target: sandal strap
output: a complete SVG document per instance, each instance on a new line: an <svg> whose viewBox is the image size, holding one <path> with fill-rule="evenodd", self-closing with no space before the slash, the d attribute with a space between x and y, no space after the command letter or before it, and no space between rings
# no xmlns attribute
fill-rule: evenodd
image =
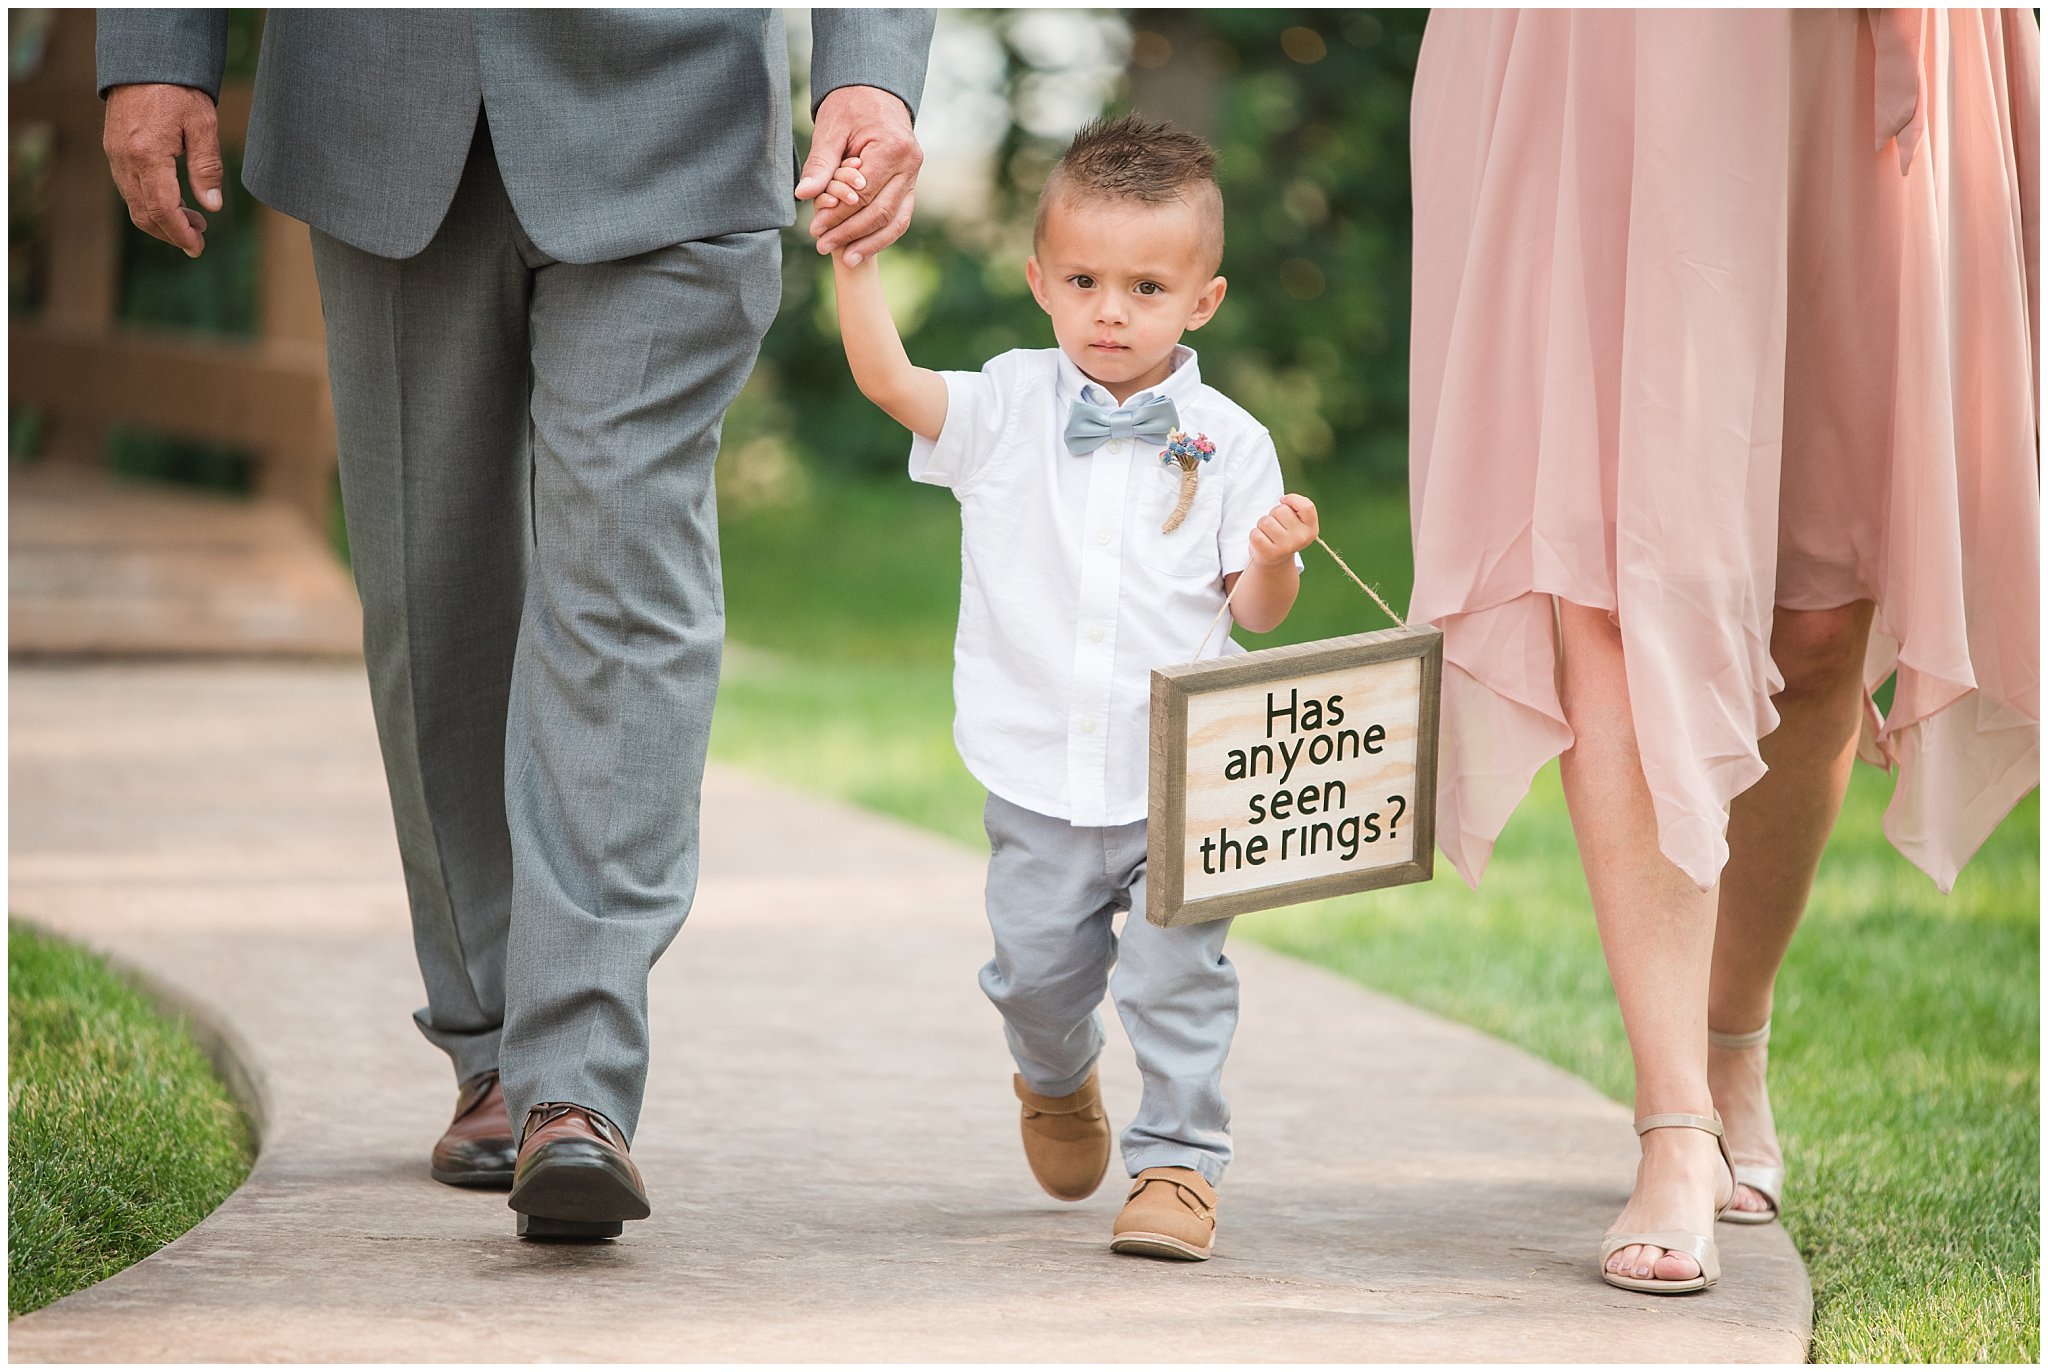
<svg viewBox="0 0 2048 1372"><path fill-rule="evenodd" d="M1731 1182L1727 1199L1719 1204L1715 1212L1716 1220L1732 1206L1735 1196L1735 1163L1729 1152L1721 1120L1718 1115L1703 1116L1679 1112L1668 1112L1643 1117L1635 1121L1635 1132L1640 1136L1654 1129L1676 1127L1695 1128L1709 1133L1716 1138L1718 1150L1730 1174Z"/></svg>
<svg viewBox="0 0 2048 1372"><path fill-rule="evenodd" d="M1657 1231L1653 1232L1611 1234L1602 1239L1599 1261L1602 1266L1616 1252L1625 1247L1640 1245L1661 1248L1667 1252L1690 1258L1699 1265L1703 1277L1710 1282L1717 1281L1720 1275L1717 1243L1713 1238L1683 1231Z"/></svg>
<svg viewBox="0 0 2048 1372"><path fill-rule="evenodd" d="M1674 1127L1683 1127L1700 1129L1719 1138L1723 1135L1723 1126L1718 1116L1704 1116L1686 1113L1669 1112L1650 1115L1637 1119L1634 1124L1635 1132L1640 1136L1654 1129Z"/></svg>
<svg viewBox="0 0 2048 1372"><path fill-rule="evenodd" d="M1785 1179L1785 1169L1783 1165L1736 1164L1733 1169L1735 1180L1757 1192L1768 1202L1773 1212L1779 1210Z"/></svg>
<svg viewBox="0 0 2048 1372"><path fill-rule="evenodd" d="M1710 1046L1726 1049L1745 1049L1768 1043L1772 1023L1767 1019L1760 1028L1744 1033L1726 1033L1709 1029L1707 1035Z"/></svg>

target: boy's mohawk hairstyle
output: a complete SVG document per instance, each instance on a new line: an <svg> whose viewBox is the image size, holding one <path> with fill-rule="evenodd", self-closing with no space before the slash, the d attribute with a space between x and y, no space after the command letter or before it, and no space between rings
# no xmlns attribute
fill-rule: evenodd
<svg viewBox="0 0 2048 1372"><path fill-rule="evenodd" d="M1134 113L1092 121L1077 133L1054 173L1072 188L1107 196L1157 203L1179 198L1183 187L1192 182L1215 182L1216 152L1204 139L1161 121L1152 121Z"/></svg>
<svg viewBox="0 0 2048 1372"><path fill-rule="evenodd" d="M1216 180L1217 152L1205 139L1165 123L1133 113L1111 118L1100 118L1081 128L1047 178L1040 195L1034 225L1034 243L1042 242L1051 206L1066 199L1095 198L1161 204L1187 200L1201 213L1203 240L1214 271L1221 261L1224 243L1222 197Z"/></svg>

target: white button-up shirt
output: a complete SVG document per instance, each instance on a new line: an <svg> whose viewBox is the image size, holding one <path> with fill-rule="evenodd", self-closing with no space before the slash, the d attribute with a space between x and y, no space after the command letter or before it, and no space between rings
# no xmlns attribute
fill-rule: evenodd
<svg viewBox="0 0 2048 1372"><path fill-rule="evenodd" d="M1201 468L1193 508L1172 534L1161 528L1180 496L1181 469L1162 460L1162 444L1113 438L1086 456L1070 455L1062 438L1071 403L1082 396L1111 409L1117 404L1058 349L1005 352L976 372L943 372L950 403L939 439L915 439L908 464L914 480L951 487L961 504L963 582L955 654L955 742L968 769L988 790L1019 806L1081 826L1114 826L1146 817L1150 669L1243 650L1228 639L1228 623L1202 638L1224 602L1223 577L1249 565L1249 532L1285 492L1276 452L1268 432L1244 410L1201 381L1194 351L1181 345L1168 379L1125 403L1133 409L1155 394L1174 400L1181 430L1213 439L1216 453Z"/></svg>

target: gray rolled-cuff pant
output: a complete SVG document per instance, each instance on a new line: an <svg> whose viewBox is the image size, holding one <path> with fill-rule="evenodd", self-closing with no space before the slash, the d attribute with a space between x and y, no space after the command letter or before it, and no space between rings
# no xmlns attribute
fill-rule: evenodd
<svg viewBox="0 0 2048 1372"><path fill-rule="evenodd" d="M364 616L365 653L427 999L417 1023L452 1058L458 1080L500 1067L513 1120L544 1099L581 1103L634 1132L647 1072L647 975L686 917L697 880L699 794L724 634L713 473L723 414L749 373L780 298L779 235L772 229L689 242L610 262L566 264L537 249L518 223L481 121L454 203L427 249L405 260L381 257L312 233L326 323L347 530Z"/></svg>
<svg viewBox="0 0 2048 1372"><path fill-rule="evenodd" d="M1145 921L1146 822L1104 828L1078 827L990 795L983 815L991 849L986 901L996 955L980 972L981 987L1002 1014L1011 1052L1028 1087L1045 1096L1063 1096L1080 1088L1094 1067L1105 1040L1097 1011L1106 991L1114 1001L1133 1047L1143 1086L1136 1114L1120 1141L1129 1175L1150 1167L1189 1167L1218 1185L1230 1160L1229 1110L1219 1084L1239 1015L1237 972L1222 950L1231 920L1163 928ZM1129 911L1120 937L1111 926L1118 912Z"/></svg>

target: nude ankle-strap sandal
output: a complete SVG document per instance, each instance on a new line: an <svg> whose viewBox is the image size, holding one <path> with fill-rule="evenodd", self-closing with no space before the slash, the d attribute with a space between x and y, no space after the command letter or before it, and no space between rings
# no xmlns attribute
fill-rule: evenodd
<svg viewBox="0 0 2048 1372"><path fill-rule="evenodd" d="M1680 1294L1703 1290L1718 1282L1720 1275L1717 1244L1712 1237L1683 1231L1612 1233L1602 1239L1599 1260L1601 1277L1611 1285L1632 1291L1656 1294ZM1609 1271L1605 1264L1616 1251L1634 1245L1652 1246L1694 1259L1701 1271L1694 1278L1669 1280L1637 1277ZM1634 1123L1638 1137L1657 1128L1682 1127L1700 1129L1715 1136L1732 1178L1735 1166L1728 1157L1720 1118L1682 1113L1663 1113L1643 1117ZM1721 1202L1715 1214L1718 1220L1733 1201L1734 1188L1731 1182L1728 1200Z"/></svg>
<svg viewBox="0 0 2048 1372"><path fill-rule="evenodd" d="M1782 1163L1772 1165L1735 1163L1733 1169L1736 1181L1759 1193L1769 1204L1766 1210L1744 1210L1731 1207L1719 1217L1722 1222L1734 1224L1766 1224L1779 1219L1786 1171ZM1768 1043L1771 1025L1768 1019L1761 1028L1747 1033L1733 1034L1708 1030L1709 1045L1724 1049L1738 1050L1761 1046Z"/></svg>

